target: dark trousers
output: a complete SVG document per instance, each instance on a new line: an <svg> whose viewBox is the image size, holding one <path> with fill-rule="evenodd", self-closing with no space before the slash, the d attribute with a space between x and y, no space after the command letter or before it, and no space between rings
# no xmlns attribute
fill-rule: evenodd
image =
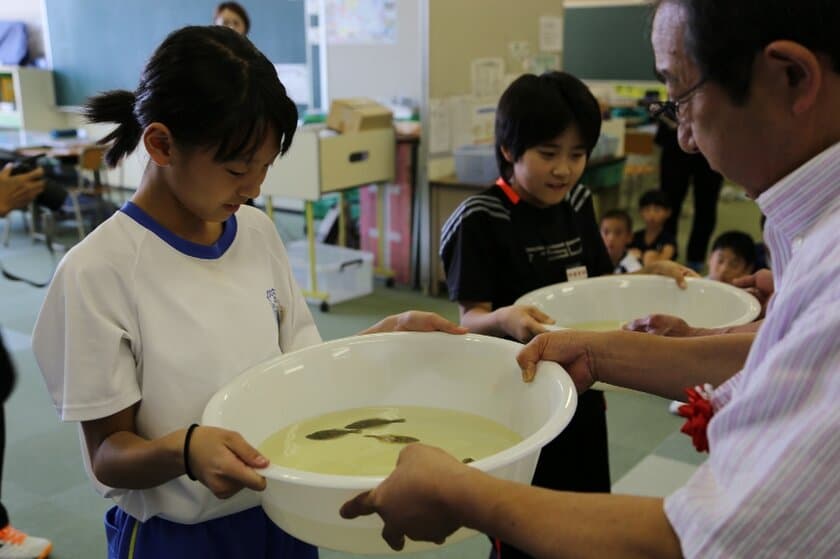
<svg viewBox="0 0 840 559"><path fill-rule="evenodd" d="M710 238L716 225L717 205L719 195L723 182L723 177L712 169L702 155L684 153L677 144L672 145L668 144L663 147L660 165L661 188L668 196L672 211L671 215L665 225L665 230L676 236L681 209L693 177L694 214L691 232L686 250L686 261L701 263L705 261Z"/></svg>
<svg viewBox="0 0 840 559"><path fill-rule="evenodd" d="M0 489L2 489L2 479L5 445L5 417L4 410L5 402L13 389L15 378L15 374L12 362L0 335ZM0 494L0 529L9 524L8 514L2 503L2 497Z"/></svg>
<svg viewBox="0 0 840 559"><path fill-rule="evenodd" d="M542 449L538 462L532 485L562 491L590 492L609 493L611 488L608 455L606 413L606 407L603 391L589 390L580 395L576 412L571 422L561 434ZM500 542L501 559L526 558L532 557L504 542ZM494 558L499 557L495 545L489 557Z"/></svg>

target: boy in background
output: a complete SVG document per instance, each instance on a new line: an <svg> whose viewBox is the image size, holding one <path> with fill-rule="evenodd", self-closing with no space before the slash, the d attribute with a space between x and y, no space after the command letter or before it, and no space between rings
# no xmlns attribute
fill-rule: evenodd
<svg viewBox="0 0 840 559"><path fill-rule="evenodd" d="M607 212L601 217L600 226L600 233L614 267L613 273L620 274L636 272L642 268L640 261L635 256L628 254L628 247L633 238L632 217L623 209L614 209Z"/></svg>
<svg viewBox="0 0 840 559"><path fill-rule="evenodd" d="M512 338L525 343L554 321L535 307L513 304L519 297L535 289L571 280L611 274L614 268L599 232L590 191L579 182L590 154L599 136L601 124L600 106L584 83L568 73L551 72L538 76L529 73L514 80L499 100L495 123L496 155L500 176L495 185L465 200L448 219L441 232L441 256L445 267L450 298L459 304L462 324L472 332ZM532 484L561 491L610 492L605 401L602 391L589 390L579 395L577 410L569 426L542 450ZM497 549L505 559L529 556L502 542Z"/></svg>
<svg viewBox="0 0 840 559"><path fill-rule="evenodd" d="M641 261L643 265L648 265L661 260L676 260L677 254L676 238L665 229L665 224L670 216L672 211L666 194L660 190L649 190L642 195L639 201L639 208L640 214L645 224L645 228L635 232L633 239L629 246L631 254Z"/></svg>
<svg viewBox="0 0 840 559"><path fill-rule="evenodd" d="M728 231L718 236L714 241L708 260L709 279L732 284L735 279L751 274L754 270L756 257L756 244L748 234L738 231Z"/></svg>

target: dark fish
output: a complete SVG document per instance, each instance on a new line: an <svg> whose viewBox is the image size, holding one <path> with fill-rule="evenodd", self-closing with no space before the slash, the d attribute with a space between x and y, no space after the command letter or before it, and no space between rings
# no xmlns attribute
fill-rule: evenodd
<svg viewBox="0 0 840 559"><path fill-rule="evenodd" d="M469 458L464 458L461 463L468 464L475 461L473 460L475 459L467 457Z"/></svg>
<svg viewBox="0 0 840 559"><path fill-rule="evenodd" d="M393 443L400 444L407 444L412 443L419 442L419 439L410 436L396 435L371 435L364 435L364 437L375 438L383 442Z"/></svg>
<svg viewBox="0 0 840 559"><path fill-rule="evenodd" d="M342 429L327 429L325 430L317 431L306 435L306 439L317 440L326 440L338 438L353 433L358 433L358 430Z"/></svg>
<svg viewBox="0 0 840 559"><path fill-rule="evenodd" d="M401 423L405 422L405 419L397 419L371 418L357 421L345 426L346 429L363 429L377 427L393 423Z"/></svg>

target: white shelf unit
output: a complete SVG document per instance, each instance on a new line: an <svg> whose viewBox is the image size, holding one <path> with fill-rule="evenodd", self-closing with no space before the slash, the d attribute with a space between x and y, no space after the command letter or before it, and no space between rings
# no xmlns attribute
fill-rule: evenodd
<svg viewBox="0 0 840 559"><path fill-rule="evenodd" d="M313 203L326 193L338 193L340 208L342 204L341 194L343 190L378 182L377 197L378 212L377 227L380 231L378 253L378 265L374 270L375 274L391 283L394 271L384 267L385 183L393 182L395 173L395 134L393 128L344 134L333 134L317 127L303 127L297 131L290 150L268 170L261 192L266 199L266 208L271 213L273 196L302 200L304 204L307 234L309 273L308 289L304 288L304 293L311 302L320 302L322 310L328 310L330 302L336 302L337 293L333 294L319 288L318 267L316 260L316 246L314 232ZM339 212L339 245L344 245L344 234L343 212Z"/></svg>
<svg viewBox="0 0 840 559"><path fill-rule="evenodd" d="M36 131L47 131L57 128L63 128L67 126L67 117L56 108L55 99L53 73L49 70L16 66L0 66L0 78L11 79L13 97L0 105L0 128L22 129Z"/></svg>

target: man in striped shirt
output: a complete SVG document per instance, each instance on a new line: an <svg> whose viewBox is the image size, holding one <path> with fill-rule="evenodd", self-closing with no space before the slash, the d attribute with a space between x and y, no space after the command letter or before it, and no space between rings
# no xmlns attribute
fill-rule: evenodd
<svg viewBox="0 0 840 559"><path fill-rule="evenodd" d="M348 517L377 512L385 521L384 538L399 549L407 537L440 542L460 524L495 534L538 557L840 557L840 244L840 40L840 3L835 0L658 0L652 36L657 68L673 99L659 108L678 123L682 149L702 152L713 167L745 187L767 216L765 237L773 257L775 293L759 332L673 339L630 332L604 333L568 332L539 335L520 353L524 378L532 378L538 359L556 360L564 365L582 391L598 379L672 398L681 397L683 388L710 383L714 414L708 426L709 458L683 487L666 499L554 492L496 480L432 448L412 444L404 450L394 473L379 487L347 503L341 512Z"/></svg>

